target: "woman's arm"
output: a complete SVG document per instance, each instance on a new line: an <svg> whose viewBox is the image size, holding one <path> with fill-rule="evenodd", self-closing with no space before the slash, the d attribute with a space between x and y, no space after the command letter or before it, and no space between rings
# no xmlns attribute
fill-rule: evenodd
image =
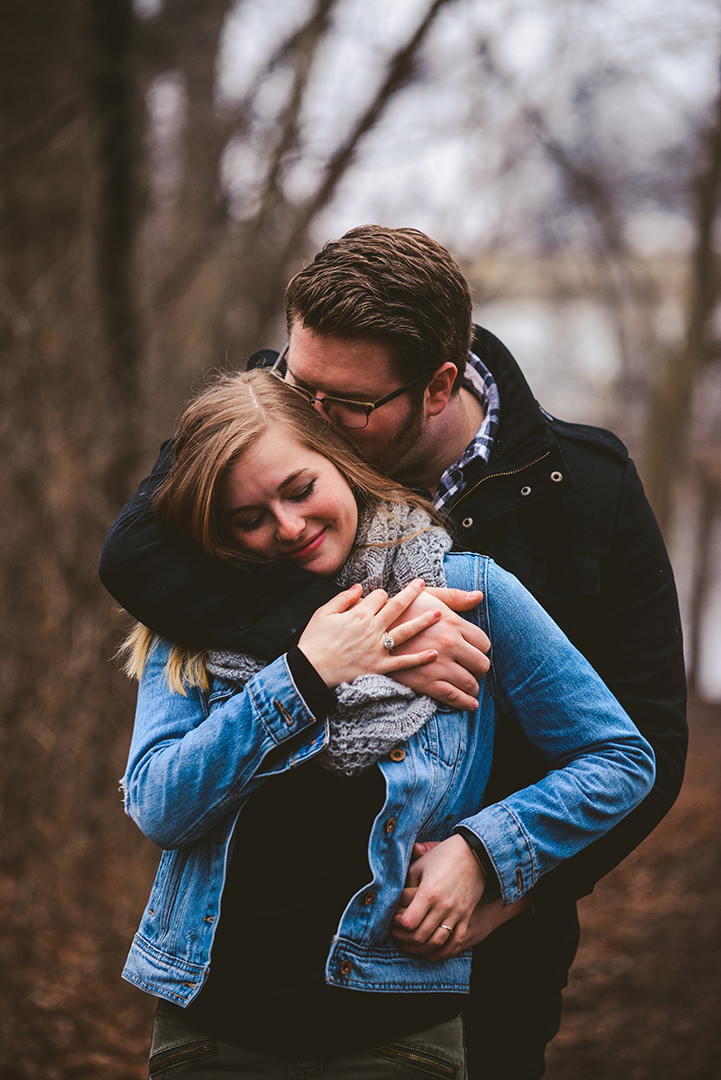
<svg viewBox="0 0 721 1080"><path fill-rule="evenodd" d="M164 672L171 646L162 640L153 649L140 682L134 728L123 787L126 811L147 837L163 848L176 848L204 834L220 818L247 796L264 778L316 755L325 743L325 725L300 695L284 655L253 677L242 690L218 680L209 696L192 687L184 697L170 689Z"/></svg>
<svg viewBox="0 0 721 1080"><path fill-rule="evenodd" d="M459 823L480 839L498 876L504 901L508 904L521 897L547 872L606 832L641 802L654 784L654 752L591 666L517 579L489 561L487 592L488 629L492 640L495 689L499 706L517 720L527 738L540 750L553 768L544 778Z"/></svg>
<svg viewBox="0 0 721 1080"><path fill-rule="evenodd" d="M411 953L442 957L457 952L484 884L472 852L461 847L466 829L480 842L497 876L504 903L510 904L525 896L542 876L610 829L643 799L654 783L653 751L599 677L517 579L489 562L485 601L492 644L495 692L503 711L514 716L527 736L554 767L542 780L456 823L461 833L432 848L413 863L393 934ZM443 923L454 927L455 941L434 928ZM452 861L461 871L452 875L448 870L451 840L455 845Z"/></svg>
<svg viewBox="0 0 721 1080"><path fill-rule="evenodd" d="M164 672L171 646L160 641L152 651L140 683L134 731L124 785L127 811L148 837L164 848L180 846L200 836L267 777L306 760L321 750L325 742L325 725L316 705L301 694L286 654L254 675L241 691L221 681L209 696L189 687L186 697L170 689ZM327 687L334 688L372 671L384 674L427 663L435 655L428 651L400 656L393 655L383 645L383 635L424 587L417 579L391 599L380 589L361 599L361 586L354 586L335 597L314 615L299 643L300 650ZM436 620L438 615L431 610L393 630L399 644Z"/></svg>

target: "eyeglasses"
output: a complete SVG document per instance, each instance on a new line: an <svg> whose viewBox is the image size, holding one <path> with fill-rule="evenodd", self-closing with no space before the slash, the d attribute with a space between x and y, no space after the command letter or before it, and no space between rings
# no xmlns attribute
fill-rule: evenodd
<svg viewBox="0 0 721 1080"><path fill-rule="evenodd" d="M318 404L329 420L336 425L348 429L362 429L367 427L371 414L379 408L430 377L426 374L422 374L399 388L373 402L365 402L333 397L320 397L313 395L306 389L291 383L285 383L312 405ZM287 342L271 369L271 373L282 379L284 375L280 369L288 354L289 344Z"/></svg>

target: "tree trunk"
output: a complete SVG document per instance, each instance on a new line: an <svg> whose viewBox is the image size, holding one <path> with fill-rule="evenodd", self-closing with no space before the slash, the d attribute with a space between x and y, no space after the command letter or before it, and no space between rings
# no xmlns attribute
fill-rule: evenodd
<svg viewBox="0 0 721 1080"><path fill-rule="evenodd" d="M141 388L142 338L138 307L136 248L143 201L139 176L140 114L135 67L135 24L131 0L88 0L89 51L88 94L93 123L93 160L97 186L96 213L93 231L95 271L106 346L104 352L105 398L112 427L104 433L110 450L105 471L105 486L108 496L120 506L136 478L140 462L142 399Z"/></svg>
<svg viewBox="0 0 721 1080"><path fill-rule="evenodd" d="M670 358L662 371L651 400L646 427L643 473L649 497L663 531L668 535L673 519L675 486L687 477L689 453L689 434L694 391L699 372L710 359L709 324L718 300L718 261L714 236L721 188L721 91L716 100L714 120L707 134L696 198L696 243L691 269L684 347Z"/></svg>

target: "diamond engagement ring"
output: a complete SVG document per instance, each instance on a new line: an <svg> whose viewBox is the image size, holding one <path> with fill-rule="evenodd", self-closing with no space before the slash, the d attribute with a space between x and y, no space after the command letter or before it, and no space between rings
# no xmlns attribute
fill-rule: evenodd
<svg viewBox="0 0 721 1080"><path fill-rule="evenodd" d="M383 636L382 643L390 654L395 646L395 642L394 639L390 633L386 632Z"/></svg>

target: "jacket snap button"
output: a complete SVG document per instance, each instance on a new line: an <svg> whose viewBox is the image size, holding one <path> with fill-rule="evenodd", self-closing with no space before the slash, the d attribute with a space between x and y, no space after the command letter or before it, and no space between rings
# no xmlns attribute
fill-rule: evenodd
<svg viewBox="0 0 721 1080"><path fill-rule="evenodd" d="M365 896L364 900L364 904L367 906L371 904L375 901L376 897L376 891L371 891Z"/></svg>
<svg viewBox="0 0 721 1080"><path fill-rule="evenodd" d="M524 485L520 491L520 495L525 497L531 494L532 489L529 485Z"/></svg>
<svg viewBox="0 0 721 1080"><path fill-rule="evenodd" d="M349 975L353 968L352 962L346 959L341 963L340 967L340 971L342 975Z"/></svg>
<svg viewBox="0 0 721 1080"><path fill-rule="evenodd" d="M553 471L550 476L551 481L557 483L561 482L563 479L563 474L559 471Z"/></svg>
<svg viewBox="0 0 721 1080"><path fill-rule="evenodd" d="M403 761L406 753L404 749L400 747L394 747L390 752L390 757L392 761L397 762Z"/></svg>
<svg viewBox="0 0 721 1080"><path fill-rule="evenodd" d="M462 526L465 528L470 528L473 524L473 517L465 517L462 522Z"/></svg>
<svg viewBox="0 0 721 1080"><path fill-rule="evenodd" d="M395 817L390 817L385 823L384 828L386 833L389 834L393 831L394 827L395 827L396 821Z"/></svg>

